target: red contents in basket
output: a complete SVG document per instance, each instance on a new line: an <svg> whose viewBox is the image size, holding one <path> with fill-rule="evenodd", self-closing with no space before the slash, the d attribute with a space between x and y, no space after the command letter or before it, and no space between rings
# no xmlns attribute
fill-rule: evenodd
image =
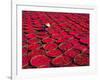
<svg viewBox="0 0 100 80"><path fill-rule="evenodd" d="M57 44L53 43L48 43L50 44L45 44L44 47L45 50L52 50L57 48Z"/></svg>
<svg viewBox="0 0 100 80"><path fill-rule="evenodd" d="M69 56L64 56L60 55L62 56L58 56L52 60L52 64L56 66L65 66L70 64L71 62L71 58L67 57Z"/></svg>
<svg viewBox="0 0 100 80"><path fill-rule="evenodd" d="M40 40L36 38L28 40L28 43L31 44L35 44L40 42Z"/></svg>
<svg viewBox="0 0 100 80"><path fill-rule="evenodd" d="M28 58L30 59L34 56L44 54L45 52L45 51L41 49L38 49L34 50L28 54Z"/></svg>
<svg viewBox="0 0 100 80"><path fill-rule="evenodd" d="M50 65L50 60L47 56L43 55L35 55L37 56L33 56L30 61L31 65L36 67L40 67L45 65L48 66Z"/></svg>
<svg viewBox="0 0 100 80"><path fill-rule="evenodd" d="M32 34L27 34L26 37L31 39L36 37L36 35Z"/></svg>
<svg viewBox="0 0 100 80"><path fill-rule="evenodd" d="M75 13L69 13L51 12L47 12L29 11L23 11L22 14L22 67L23 69L36 68L41 68L60 67L74 67L83 66L89 66L90 61L89 60L89 54L90 56L89 49L89 14Z"/></svg>
<svg viewBox="0 0 100 80"><path fill-rule="evenodd" d="M67 43L61 43L59 46L59 47L61 50L65 50L65 51L71 48L72 48L72 44L70 43L69 43L65 42Z"/></svg>
<svg viewBox="0 0 100 80"><path fill-rule="evenodd" d="M37 44L32 44L28 46L28 49L31 50L38 49L40 46L40 44L36 43Z"/></svg>
<svg viewBox="0 0 100 80"><path fill-rule="evenodd" d="M46 56L55 57L56 57L62 54L63 53L59 50L55 49L55 50L48 51L46 54L48 55Z"/></svg>
<svg viewBox="0 0 100 80"><path fill-rule="evenodd" d="M88 56L83 54L78 54L80 55L75 56L74 61L76 64L81 65L89 65L89 57Z"/></svg>
<svg viewBox="0 0 100 80"><path fill-rule="evenodd" d="M73 49L69 50L64 53L65 55L70 57L73 58L77 55L81 53L80 52L79 50L78 50Z"/></svg>
<svg viewBox="0 0 100 80"><path fill-rule="evenodd" d="M42 40L44 43L49 43L54 41L54 39L48 37Z"/></svg>
<svg viewBox="0 0 100 80"><path fill-rule="evenodd" d="M23 68L27 66L28 66L29 62L28 64L28 58L25 54L25 56L22 56L22 66Z"/></svg>

